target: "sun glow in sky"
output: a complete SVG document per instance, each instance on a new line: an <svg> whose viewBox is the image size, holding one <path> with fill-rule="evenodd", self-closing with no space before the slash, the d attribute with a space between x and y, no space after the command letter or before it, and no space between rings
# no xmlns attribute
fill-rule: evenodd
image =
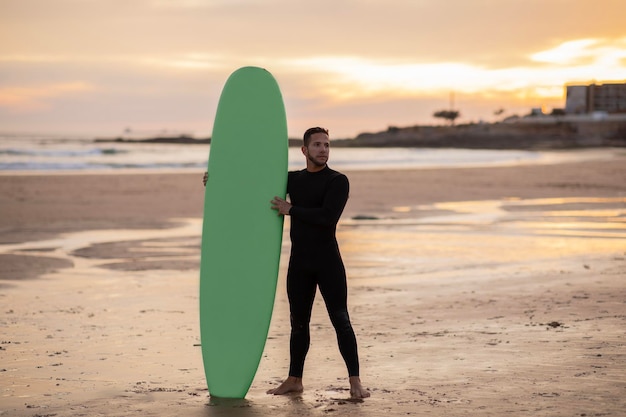
<svg viewBox="0 0 626 417"><path fill-rule="evenodd" d="M198 136L209 135L219 94L228 75L240 66L253 65L267 68L277 78L285 98L290 135L297 137L310 125L327 125L334 137L351 137L361 132L384 130L389 126L441 123L431 115L452 105L461 113L460 122L496 121L495 110L504 108L504 116L529 113L531 107L564 108L564 85L575 83L626 81L626 2L619 0L502 0L321 0L314 2L275 0L0 0L0 132L47 133L78 133L88 135L119 135L127 128L142 131L189 133Z"/></svg>

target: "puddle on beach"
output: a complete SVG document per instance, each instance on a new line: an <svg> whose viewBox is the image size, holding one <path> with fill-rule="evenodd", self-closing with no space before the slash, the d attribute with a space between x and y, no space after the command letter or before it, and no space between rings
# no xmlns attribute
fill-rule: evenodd
<svg viewBox="0 0 626 417"><path fill-rule="evenodd" d="M64 234L49 240L0 245L0 256L36 256L40 253L52 259L67 261L73 266L73 272L88 275L95 273L104 265L114 265L111 269L145 270L156 269L168 269L167 262L172 263L171 269L181 269L181 261L185 259L184 269L189 269L189 265L199 265L199 243L202 219L176 219L179 227L167 229L131 230L112 230L84 231L74 233ZM0 277L4 279L17 279L10 277Z"/></svg>
<svg viewBox="0 0 626 417"><path fill-rule="evenodd" d="M555 258L586 256L599 252L623 254L626 247L626 198L557 198L454 202L396 208L393 213L403 213L400 218L345 219L338 227L338 237L345 262L352 279L395 276L418 277L435 271L490 268L505 264L543 261ZM7 245L0 245L0 255L35 256L39 254L72 262L75 269L88 275L92 268L133 271L176 270L192 270L198 268L201 228L201 219L177 219L179 227L161 230L123 230L87 231L63 235L51 240ZM288 256L289 221L285 225L283 249L283 259Z"/></svg>
<svg viewBox="0 0 626 417"><path fill-rule="evenodd" d="M601 253L624 256L626 247L626 198L552 198L544 199L452 202L401 208L395 211L404 215L399 219L352 220L342 224L338 234L343 255L353 278L388 278L392 276L407 278L431 275L436 272L467 273L474 271L492 271L500 267L522 266L568 258L574 261Z"/></svg>

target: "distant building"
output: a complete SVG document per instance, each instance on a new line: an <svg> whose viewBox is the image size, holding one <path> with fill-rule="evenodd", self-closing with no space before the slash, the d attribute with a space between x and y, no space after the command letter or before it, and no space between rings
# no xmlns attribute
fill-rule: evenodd
<svg viewBox="0 0 626 417"><path fill-rule="evenodd" d="M587 113L587 94L588 86L582 86L577 85L573 86L566 86L566 103L565 112L568 114L582 114Z"/></svg>
<svg viewBox="0 0 626 417"><path fill-rule="evenodd" d="M531 111L530 116L541 116L545 115L545 112L543 107L538 107L534 108L531 108Z"/></svg>
<svg viewBox="0 0 626 417"><path fill-rule="evenodd" d="M566 103L565 112L568 114L578 114L601 113L607 114L622 113L626 113L626 82L622 83L613 83L582 85L574 85L566 86Z"/></svg>

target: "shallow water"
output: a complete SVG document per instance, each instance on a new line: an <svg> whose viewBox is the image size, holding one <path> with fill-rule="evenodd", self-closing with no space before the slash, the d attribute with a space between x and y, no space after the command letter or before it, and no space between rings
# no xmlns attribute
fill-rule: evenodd
<svg viewBox="0 0 626 417"><path fill-rule="evenodd" d="M72 172L138 170L177 171L206 170L210 145L98 142L88 139L54 137L0 136L0 173L8 174L19 172ZM332 148L330 164L335 169L347 171L353 170L468 167L552 163L578 160L610 158L618 149L593 149L573 151L480 150L458 149L401 148ZM288 148L289 170L304 169L304 161L300 148Z"/></svg>

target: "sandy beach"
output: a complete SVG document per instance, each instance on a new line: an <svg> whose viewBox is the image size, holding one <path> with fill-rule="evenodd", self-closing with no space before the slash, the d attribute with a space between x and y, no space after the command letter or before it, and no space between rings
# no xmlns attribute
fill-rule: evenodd
<svg viewBox="0 0 626 417"><path fill-rule="evenodd" d="M624 416L626 405L626 152L617 152L612 159L566 163L503 167L350 172L351 196L337 233L349 277L349 307L359 344L363 382L373 395L364 401L350 401L345 370L328 317L318 295L312 321L312 343L306 366L304 394L276 397L264 393L287 376L289 317L284 285L289 243L285 235L275 310L263 359L246 400L210 400L205 384L199 342L198 307L198 270L203 190L200 173L0 175L0 288L2 335L0 339L0 416L376 416Z"/></svg>

